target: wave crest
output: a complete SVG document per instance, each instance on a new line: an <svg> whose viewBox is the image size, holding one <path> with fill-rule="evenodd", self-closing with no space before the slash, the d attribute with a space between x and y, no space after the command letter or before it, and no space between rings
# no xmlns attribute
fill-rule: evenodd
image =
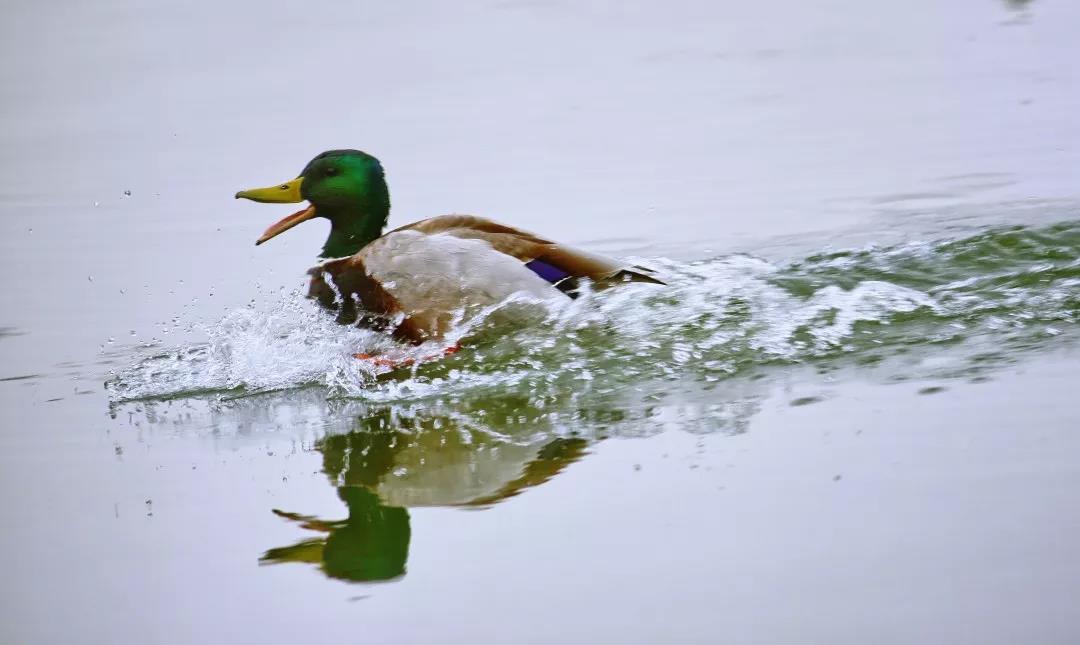
<svg viewBox="0 0 1080 645"><path fill-rule="evenodd" d="M199 326L207 342L144 355L109 379L112 402L320 387L330 396L384 402L453 397L478 391L521 392L534 405L572 402L589 397L612 397L630 388L641 396L670 389L672 380L701 387L722 379L775 365L806 363L824 366L846 360L873 365L895 356L948 346L966 346L967 363L979 363L988 351L1030 348L1071 328L1080 312L1080 223L1068 222L1038 229L1015 227L991 230L967 238L823 252L780 265L743 254L684 264L658 258L637 260L660 269L670 286L629 285L554 304L518 297L488 308L457 326L449 342L464 339L467 350L440 361L382 376L351 354L395 352L421 357L436 353L442 345L403 349L379 333L340 326L294 291L266 310L252 306L230 312L214 324Z"/></svg>

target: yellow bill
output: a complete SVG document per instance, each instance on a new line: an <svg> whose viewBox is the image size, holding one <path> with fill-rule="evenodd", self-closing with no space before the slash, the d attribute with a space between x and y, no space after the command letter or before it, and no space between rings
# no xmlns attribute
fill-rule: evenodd
<svg viewBox="0 0 1080 645"><path fill-rule="evenodd" d="M243 198L262 203L295 203L303 201L301 187L304 177L299 177L290 181L274 186L244 190L235 194L236 199ZM316 217L315 206L310 206L302 210L286 217L269 227L255 243L259 245L303 222Z"/></svg>
<svg viewBox="0 0 1080 645"><path fill-rule="evenodd" d="M297 203L303 201L301 193L301 187L304 177L299 177L288 182L274 186L240 191L234 196L238 199L242 198L263 203Z"/></svg>

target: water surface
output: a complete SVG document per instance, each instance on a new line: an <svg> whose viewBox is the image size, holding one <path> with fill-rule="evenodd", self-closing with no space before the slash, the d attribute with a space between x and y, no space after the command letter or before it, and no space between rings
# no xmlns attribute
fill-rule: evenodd
<svg viewBox="0 0 1080 645"><path fill-rule="evenodd" d="M1080 551L1076 337L1080 303L1080 136L1075 7L1060 0L878 3L773 1L735 5L494 2L460 8L442 4L140 7L130 3L9 8L0 67L0 262L8 277L0 287L0 496L8 516L1 539L0 641L15 643L369 640L373 642L1076 642ZM378 374L348 356L389 346L375 333L337 328L298 294L326 230L311 222L256 250L252 242L280 209L232 201L236 189L289 178L319 150L354 146L380 156L389 170L394 225L447 212L473 212L657 268L670 287L631 286L556 304L510 301L459 328L466 349L441 363Z"/></svg>

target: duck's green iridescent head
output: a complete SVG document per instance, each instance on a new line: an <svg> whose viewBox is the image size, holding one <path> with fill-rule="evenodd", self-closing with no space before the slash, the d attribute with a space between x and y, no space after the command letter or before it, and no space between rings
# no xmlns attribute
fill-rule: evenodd
<svg viewBox="0 0 1080 645"><path fill-rule="evenodd" d="M321 255L325 257L340 257L352 254L380 235L388 217L389 207L389 195L381 163L374 157L358 150L332 150L320 154L309 162L298 177L290 181L270 187L245 190L237 193L236 197L264 203L294 203L307 200L311 206L281 220L268 228L255 244L260 244L304 221L318 217L328 218L332 224L331 233Z"/></svg>

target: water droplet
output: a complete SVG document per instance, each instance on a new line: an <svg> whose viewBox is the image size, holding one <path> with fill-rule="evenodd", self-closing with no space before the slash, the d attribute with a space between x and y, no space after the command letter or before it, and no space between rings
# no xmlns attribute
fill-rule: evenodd
<svg viewBox="0 0 1080 645"><path fill-rule="evenodd" d="M88 275L87 278L89 282L93 282L94 280L94 279L92 275Z"/></svg>
<svg viewBox="0 0 1080 645"><path fill-rule="evenodd" d="M96 208L100 206L100 202L98 201L94 201L93 204L94 207Z"/></svg>
<svg viewBox="0 0 1080 645"><path fill-rule="evenodd" d="M130 197L132 194L131 190L124 190L123 192L123 196L126 197Z"/></svg>

